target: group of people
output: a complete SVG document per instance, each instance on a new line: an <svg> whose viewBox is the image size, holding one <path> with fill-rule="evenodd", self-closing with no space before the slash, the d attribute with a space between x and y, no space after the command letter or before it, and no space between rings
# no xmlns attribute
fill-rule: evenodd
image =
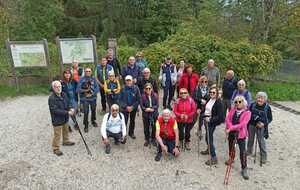
<svg viewBox="0 0 300 190"><path fill-rule="evenodd" d="M157 147L157 153L154 161L159 161L164 153L168 153L177 157L181 150L191 150L191 131L197 122L197 138L202 139L202 131L205 130L205 140L208 147L200 153L204 155L209 155L209 159L204 163L208 165L214 165L218 163L214 138L215 129L222 123L226 124L225 132L228 137L229 151L229 158L225 164L229 165L234 161L232 156L235 151L235 144L239 145L241 166L241 174L244 179L248 179L247 168L247 156L253 154L253 146L256 135L261 154L261 163L266 163L267 155L265 138L268 139L268 126L272 119L271 107L267 104L267 93L258 91L255 102L251 100L251 93L247 90L245 81L236 79L233 70L228 70L221 85L220 72L212 59L208 60L208 64L199 74L193 70L193 64L188 64L182 59L177 67L171 57L166 57L160 67L159 80L153 79L147 62L143 57L142 51L128 58L128 63L121 68L119 62L113 55L112 50L108 50L107 55L101 58L99 63L96 67L94 76L91 68L80 68L76 60L70 69L64 70L62 81L53 81L52 86L53 93L49 96L49 107L54 128L53 153L59 156L63 154L59 149L59 141L62 131L63 137L63 145L70 146L75 144L69 140L68 134L69 130L68 119L70 115L74 123L74 130L79 128L75 115L82 106L84 131L88 132L89 124L88 120L89 110L91 110L91 124L97 128L96 116L97 94L100 93L101 99L102 111L106 113L108 104L109 112L103 116L101 126L101 137L107 154L111 153L110 137L114 139L115 144L125 144L127 135L135 140L135 120L137 112L142 111L142 118L144 129L145 147L152 145ZM163 88L163 110L159 115L159 85ZM129 120L129 128L126 127Z"/></svg>

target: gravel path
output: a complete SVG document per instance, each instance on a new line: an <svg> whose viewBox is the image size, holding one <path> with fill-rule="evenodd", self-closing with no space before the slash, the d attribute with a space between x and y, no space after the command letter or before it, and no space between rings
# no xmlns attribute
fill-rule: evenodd
<svg viewBox="0 0 300 190"><path fill-rule="evenodd" d="M63 157L58 157L53 154L51 148L51 142L53 130L51 125L47 102L48 96L33 96L19 98L0 102L0 189L37 189L41 190L46 189L103 189L107 190L114 189L127 189L131 190L150 189L190 189L211 190L230 189L234 190L251 189L257 190L262 189L294 190L299 189L300 167L300 117L273 107L274 120L270 128L270 138L267 142L269 152L267 164L262 167L253 164L253 158L249 156L248 161L250 180L245 182L239 174L240 168L239 159L234 163L228 187L223 186L223 182L226 166L223 164L227 156L227 146L225 142L224 125L219 126L216 131L215 138L219 164L215 167L210 168L204 165L207 156L197 156L197 143L194 130L192 133L192 150L184 152L176 159L166 157L159 162L154 161L155 151L153 147L151 149L143 147L143 129L140 115L136 120L136 140L128 139L128 144L117 147L113 145L111 155L106 155L100 142L100 128L90 128L89 133L84 135L93 154L92 158L88 156L78 132L74 131L69 137L77 144L72 147L62 147L61 149L64 153ZM204 140L200 142L201 150L205 148ZM97 120L100 125L101 118L98 114Z"/></svg>

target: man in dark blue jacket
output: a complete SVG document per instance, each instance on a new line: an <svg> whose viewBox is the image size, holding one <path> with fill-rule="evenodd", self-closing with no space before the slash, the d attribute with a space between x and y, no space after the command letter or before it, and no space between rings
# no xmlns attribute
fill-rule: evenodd
<svg viewBox="0 0 300 190"><path fill-rule="evenodd" d="M140 80L142 76L140 68L136 65L135 61L135 57L131 56L130 56L128 60L128 64L123 67L122 71L122 75L123 79L128 75L132 76L133 80L133 83L136 84L137 84L138 80Z"/></svg>
<svg viewBox="0 0 300 190"><path fill-rule="evenodd" d="M237 88L237 81L234 76L234 71L232 70L228 70L226 73L226 77L224 79L222 87L222 93L224 109L224 115L226 116L227 111L231 106L231 98L233 94L234 90L238 89Z"/></svg>
<svg viewBox="0 0 300 190"><path fill-rule="evenodd" d="M133 84L133 77L129 75L125 77L125 86L122 90L120 96L120 104L121 110L125 117L125 119L126 125L127 125L129 117L130 117L129 131L128 133L131 138L134 139L136 138L134 134L135 124L135 120L136 114L140 100L140 94L139 90L137 86Z"/></svg>
<svg viewBox="0 0 300 190"><path fill-rule="evenodd" d="M122 79L120 77L121 73L121 69L120 64L117 58L114 54L114 50L112 49L108 49L107 53L107 57L106 57L108 62L107 63L107 64L112 66L114 70L116 78L118 79Z"/></svg>
<svg viewBox="0 0 300 190"><path fill-rule="evenodd" d="M83 105L84 115L83 125L84 123L84 131L88 133L88 121L89 107L91 107L91 120L92 124L94 127L98 127L98 125L96 122L96 110L97 94L99 91L99 87L95 78L95 77L92 76L92 72L91 68L87 67L85 70L85 76L81 78L77 87L77 91L80 95L80 101L81 101Z"/></svg>
<svg viewBox="0 0 300 190"><path fill-rule="evenodd" d="M101 60L101 64L97 64L96 71L96 79L99 86L100 93L101 99L102 108L102 112L106 112L106 95L104 89L104 83L107 79L108 81L108 73L114 70L112 66L107 64L107 59L106 57L102 57Z"/></svg>
<svg viewBox="0 0 300 190"><path fill-rule="evenodd" d="M51 116L52 124L54 128L54 136L52 144L53 153L59 156L63 155L63 154L59 149L59 147L61 135L63 136L63 145L66 146L72 146L76 143L69 141L69 129L68 131L69 126L68 125L69 115L71 116L75 114L75 110L71 109L71 105L69 103L67 96L63 93L62 92L62 87L60 81L53 81L52 84L52 91L53 91L48 100L48 103Z"/></svg>

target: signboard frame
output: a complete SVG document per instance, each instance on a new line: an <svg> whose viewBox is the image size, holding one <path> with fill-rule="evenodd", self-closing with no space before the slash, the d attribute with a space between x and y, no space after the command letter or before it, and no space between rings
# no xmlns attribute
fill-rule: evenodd
<svg viewBox="0 0 300 190"><path fill-rule="evenodd" d="M43 39L39 41L10 41L10 39L7 39L6 42L6 46L9 56L9 57L11 60L11 68L17 90L18 91L20 90L20 86L17 74L16 75L16 70L19 68L46 68L48 71L48 79L50 83L52 75L51 72L50 59L49 54L48 43L46 39ZM31 45L36 44L43 45L44 49L44 53L46 62L46 65L44 66L17 66L16 68L14 61L12 52L11 45Z"/></svg>

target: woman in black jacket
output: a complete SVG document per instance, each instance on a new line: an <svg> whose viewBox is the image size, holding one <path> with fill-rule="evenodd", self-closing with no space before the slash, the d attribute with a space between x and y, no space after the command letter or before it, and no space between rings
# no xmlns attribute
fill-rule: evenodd
<svg viewBox="0 0 300 190"><path fill-rule="evenodd" d="M202 155L210 155L210 156L209 160L204 163L207 165L213 165L217 164L217 159L213 138L214 132L217 126L224 122L223 107L222 101L219 97L219 91L217 87L211 87L209 91L209 97L210 97L205 106L204 117L204 121L206 128L206 137L205 139L208 146L206 150L201 152Z"/></svg>

